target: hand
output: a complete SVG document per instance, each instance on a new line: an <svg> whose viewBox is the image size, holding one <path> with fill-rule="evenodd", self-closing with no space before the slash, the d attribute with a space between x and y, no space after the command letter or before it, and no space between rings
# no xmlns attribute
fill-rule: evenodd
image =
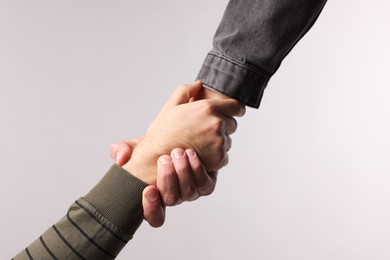
<svg viewBox="0 0 390 260"><path fill-rule="evenodd" d="M184 201L192 201L197 199L201 196L205 196L211 194L215 188L217 177L217 172L207 172L195 152L191 149L184 150L180 148L176 148L171 152L171 156L165 155L160 156L158 163L157 187L161 195L163 202L168 206L178 205Z"/></svg>
<svg viewBox="0 0 390 260"><path fill-rule="evenodd" d="M144 189L143 194L143 200L144 218L153 227L158 227L162 226L165 220L165 206L174 206L180 204L185 201L192 201L197 199L201 196L205 196L210 194L214 191L217 179L217 173L215 172L208 174L205 170L199 159L194 151L190 149L184 150L177 148L172 151L171 156L163 155L158 159L158 168L157 187L152 185ZM181 155L179 158L177 155Z"/></svg>
<svg viewBox="0 0 390 260"><path fill-rule="evenodd" d="M190 201L195 200L201 196L205 196L210 194L214 191L217 179L217 173L213 172L208 174L205 170L199 159L194 151L190 149L184 151L178 148L172 151L171 156L163 155L158 159L158 166L157 187L150 185L143 190L143 202L144 218L153 227L160 227L165 222L165 205L170 206L178 205L184 201ZM110 150L111 156L116 162L120 166L127 162L130 158L133 149L139 140L135 139L130 141L113 144Z"/></svg>
<svg viewBox="0 0 390 260"><path fill-rule="evenodd" d="M196 96L195 99L195 100L210 99L228 99L231 98L221 93L214 90L213 90L203 87Z"/></svg>
<svg viewBox="0 0 390 260"><path fill-rule="evenodd" d="M195 97L202 88L200 80L193 84L180 86L176 89L171 97L149 128L145 136L134 150L131 160L123 166L124 169L147 183L154 184L156 181L157 172L155 166L160 155L167 154L176 147L191 148L195 150L208 172L215 172L227 164L228 160L227 152L231 146L231 140L229 135L235 132L237 124L233 116L241 116L244 112L244 107L238 101L231 99L212 99L193 101Z"/></svg>

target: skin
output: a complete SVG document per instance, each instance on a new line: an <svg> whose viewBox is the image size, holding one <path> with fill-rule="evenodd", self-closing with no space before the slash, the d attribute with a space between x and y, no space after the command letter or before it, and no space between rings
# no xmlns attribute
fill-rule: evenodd
<svg viewBox="0 0 390 260"><path fill-rule="evenodd" d="M197 100L208 99L230 99L228 96L224 95L221 93L211 90L207 88L202 88L197 95L195 99Z"/></svg>
<svg viewBox="0 0 390 260"><path fill-rule="evenodd" d="M171 152L171 155L161 155L158 161L158 174L156 186L150 185L143 190L143 208L145 220L153 227L158 227L162 226L165 220L165 206L174 206L186 201L191 201L210 194L214 191L217 179L217 172L207 173L196 153L191 149L184 150L177 148ZM121 166L130 159L132 151L138 141L135 138L134 140L117 143L112 145L110 151L111 157L115 160L117 164ZM176 152L183 153L182 157L173 156Z"/></svg>
<svg viewBox="0 0 390 260"><path fill-rule="evenodd" d="M184 201L191 201L210 194L214 191L216 183L218 170L228 163L227 151L231 148L231 140L229 135L235 132L237 124L233 117L245 115L245 106L217 92L201 87L201 82L198 81L192 84L179 86L151 126L148 131L146 141L142 138L115 144L111 146L111 156L119 165L142 180L156 185L149 185L143 192L143 201L144 217L152 227L158 227L164 224L165 218L165 205L170 206L178 205ZM158 144L162 137L152 131L169 133L175 126L176 133L168 135L171 139L164 140L175 140L175 144L182 142L180 147L194 147L197 150L176 148L171 151L171 157L162 151L167 151L166 144ZM129 160L132 156L133 151L141 142L141 147L136 151L140 154L148 152L149 157L142 162L137 159ZM157 158L157 177L151 175L156 164L148 165L147 160L154 161L160 151L161 155ZM176 113L182 113L179 121L170 121L169 117ZM172 126L168 130L160 127L162 125ZM184 113L193 111L202 113L194 114ZM183 107L187 103L193 103L192 106ZM197 152L201 154L202 159L198 157ZM141 167L142 171L138 171L136 167ZM190 121L193 125L186 125ZM201 138L203 142L196 142ZM198 127L204 124L204 128ZM147 145L153 144L152 148ZM194 138L190 139L192 133ZM192 144L187 141L192 140ZM133 169L137 172L135 175Z"/></svg>
<svg viewBox="0 0 390 260"><path fill-rule="evenodd" d="M137 145L134 149L130 160L123 165L124 169L145 182L151 184L156 184L157 178L157 171L156 166L158 158L162 155L168 154L176 147L180 147L184 149L193 149L197 154L205 167L207 172L215 172L227 164L228 160L227 153L231 147L231 140L230 135L236 131L237 123L233 116L242 116L245 111L244 107L238 101L231 99L209 99L195 100L202 89L201 82L198 81L192 84L181 85L176 89L171 97L162 109L159 114L150 126L145 136Z"/></svg>

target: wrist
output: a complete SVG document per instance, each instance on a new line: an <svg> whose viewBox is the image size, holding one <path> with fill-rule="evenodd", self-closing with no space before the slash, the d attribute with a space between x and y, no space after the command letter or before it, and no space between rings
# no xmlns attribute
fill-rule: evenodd
<svg viewBox="0 0 390 260"><path fill-rule="evenodd" d="M231 98L219 92L206 88L203 87L199 92L196 97L196 100L207 99L228 99Z"/></svg>
<svg viewBox="0 0 390 260"><path fill-rule="evenodd" d="M121 167L132 175L146 183L151 184L155 184L157 177L157 163L158 155L154 155L152 152L148 152L143 149L137 147L133 152L132 156L126 164Z"/></svg>

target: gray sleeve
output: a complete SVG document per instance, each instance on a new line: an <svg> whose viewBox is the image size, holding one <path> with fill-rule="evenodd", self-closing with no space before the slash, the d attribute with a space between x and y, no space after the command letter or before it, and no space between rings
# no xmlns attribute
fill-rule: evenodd
<svg viewBox="0 0 390 260"><path fill-rule="evenodd" d="M283 59L314 24L327 0L253 0L249 1L239 0L230 0L220 24L214 37L212 50L207 55L198 75L197 79L201 80L204 86L236 99L244 103L248 106L258 108L265 88L269 80L279 67Z"/></svg>
<svg viewBox="0 0 390 260"><path fill-rule="evenodd" d="M147 185L127 172L117 165L113 165L109 171L97 185L83 198L78 199L69 209L66 215L60 220L52 226L30 245L18 254L14 259L115 259L118 254L131 238L141 223L143 218L142 207L142 191Z"/></svg>

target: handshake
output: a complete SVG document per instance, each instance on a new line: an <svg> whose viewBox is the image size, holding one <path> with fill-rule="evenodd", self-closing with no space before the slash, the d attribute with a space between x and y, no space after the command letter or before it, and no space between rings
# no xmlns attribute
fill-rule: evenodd
<svg viewBox="0 0 390 260"><path fill-rule="evenodd" d="M242 116L245 112L245 108L240 102L202 88L201 81L192 84L179 86L165 105L147 131L144 137L112 145L111 155L117 163L88 194L71 205L65 217L52 226L30 245L13 259L114 259L131 238L142 221L142 216L153 227L160 227L165 222L165 206L173 206L185 201L191 201L211 193L215 188L218 170L228 163L228 152L231 147L230 135L236 131L237 123L233 116Z"/></svg>
<svg viewBox="0 0 390 260"><path fill-rule="evenodd" d="M136 177L149 185L144 189L142 200L144 218L151 226L156 227L163 225L165 218L165 206L174 206L186 201L192 201L198 198L212 193L216 184L218 170L225 166L228 162L228 152L231 148L232 142L230 136L237 130L237 121L232 117L245 115L245 106L239 102L216 93L202 88L200 80L195 83L178 87L150 126L145 136L139 139L113 144L110 151L112 157L118 165Z"/></svg>

